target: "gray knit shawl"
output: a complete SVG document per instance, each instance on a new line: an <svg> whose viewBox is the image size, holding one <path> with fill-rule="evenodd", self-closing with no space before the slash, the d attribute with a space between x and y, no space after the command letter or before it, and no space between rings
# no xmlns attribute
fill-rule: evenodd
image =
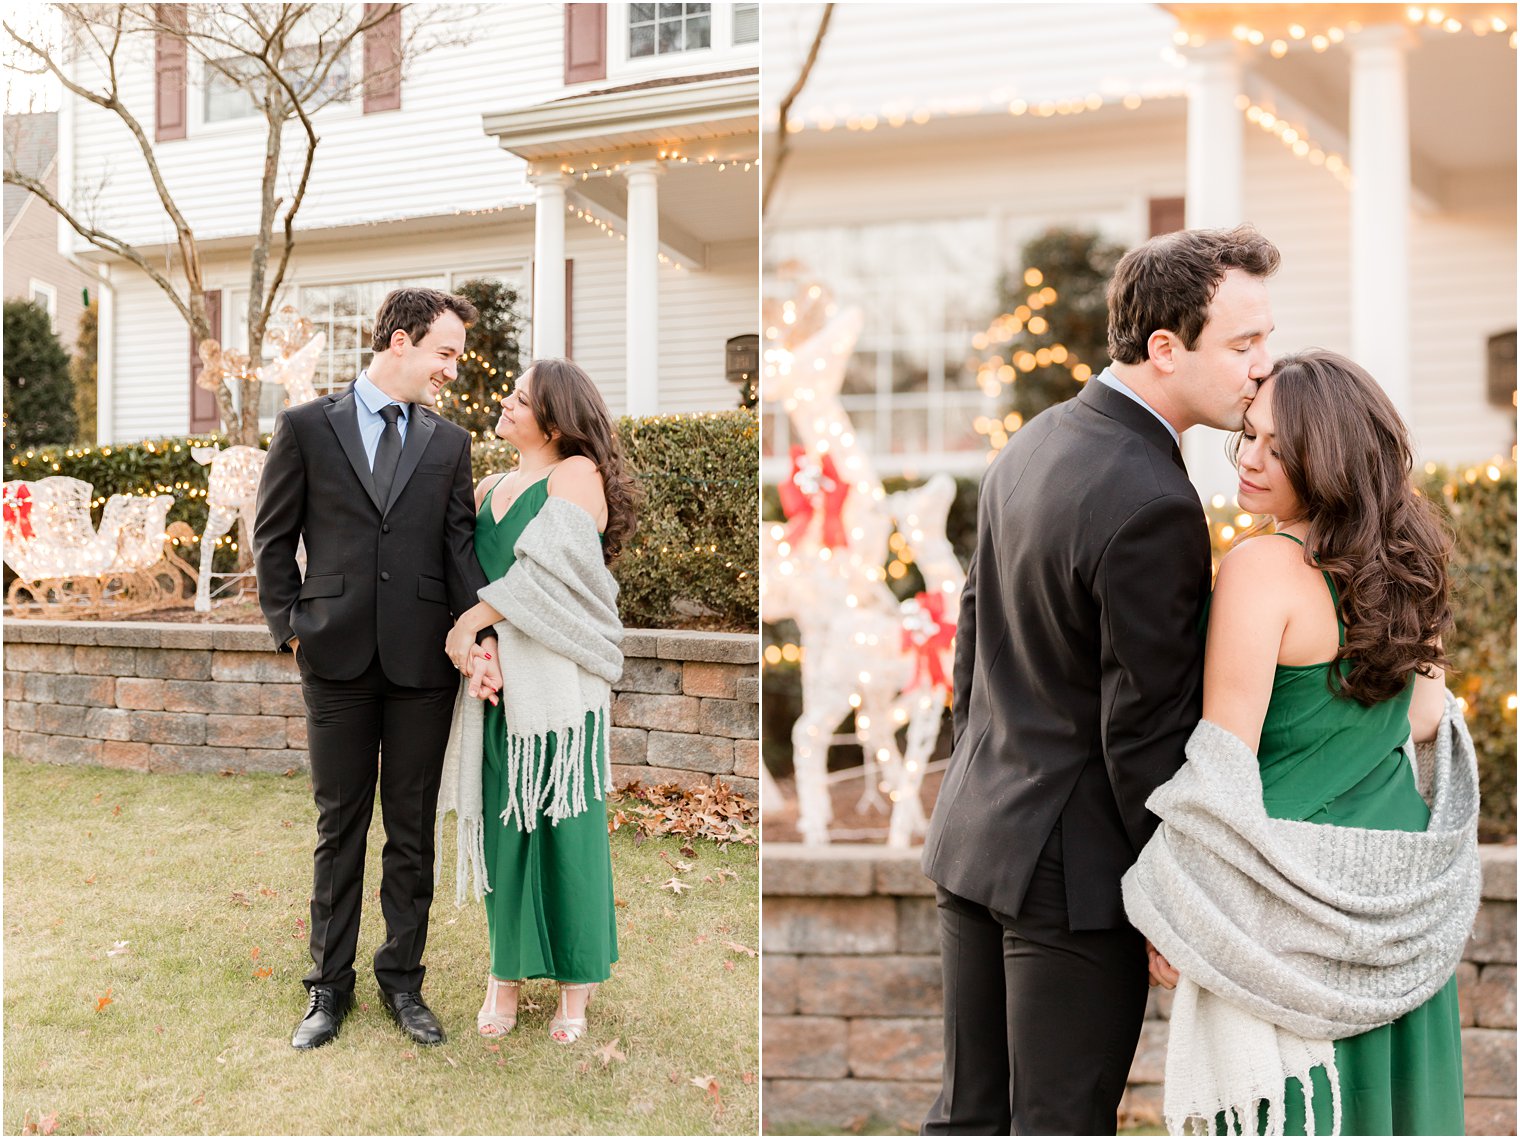
<svg viewBox="0 0 1520 1139"><path fill-rule="evenodd" d="M516 540L514 562L505 576L479 589L479 597L503 615L495 626L503 684L501 695L508 735L505 741L507 804L500 822L533 831L541 810L554 824L588 809L583 758L588 715L593 716L590 732L604 740L608 723L611 686L623 673L622 626L617 610L618 585L605 564L595 522L581 506L551 495ZM456 902L464 905L469 887L478 901L488 889L484 865L481 769L483 758L483 706L461 681L445 758L437 815L440 838L445 814L455 812L458 818ZM610 786L610 765L593 768L590 801L601 801ZM557 740L553 764L539 763L541 741L550 735Z"/></svg>
<svg viewBox="0 0 1520 1139"><path fill-rule="evenodd" d="M1447 709L1430 757L1431 816L1425 832L1386 831L1267 818L1257 757L1239 738L1206 720L1200 723L1186 746L1187 761L1174 778L1153 793L1146 804L1163 822L1123 881L1123 896L1131 920L1183 976L1261 1019L1308 1039L1342 1039L1390 1022L1426 1001L1452 977L1479 905L1481 880L1476 838L1478 794L1475 750L1457 704L1448 692Z"/></svg>

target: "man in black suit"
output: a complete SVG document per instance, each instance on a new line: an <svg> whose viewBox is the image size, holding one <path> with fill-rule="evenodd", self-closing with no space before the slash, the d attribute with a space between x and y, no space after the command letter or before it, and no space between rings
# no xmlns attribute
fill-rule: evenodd
<svg viewBox="0 0 1520 1139"><path fill-rule="evenodd" d="M259 486L253 544L261 608L279 650L295 652L307 711L311 776L319 820L311 904L309 1004L291 1042L301 1050L333 1040L352 1005L366 843L378 778L385 833L380 901L388 936L373 958L384 1005L406 1034L419 1044L441 1044L444 1030L421 997L422 959L433 892L435 806L459 676L444 650L454 617L472 607L485 578L473 553L474 519L469 433L429 410L443 386L453 380L475 308L464 298L428 289L397 289L386 297L376 317L371 364L345 392L294 406L279 415ZM304 538L307 561L304 581L296 563L297 542Z"/></svg>
<svg viewBox="0 0 1520 1139"><path fill-rule="evenodd" d="M1112 1134L1146 1004L1146 978L1167 979L1171 970L1124 917L1119 881L1157 825L1144 802L1182 764L1184 743L1201 716L1203 619L1211 566L1207 521L1181 461L1180 432L1197 423L1234 431L1271 364L1264 344L1273 326L1264 281L1278 266L1278 251L1253 228L1183 231L1152 239L1123 257L1108 288L1110 367L1090 380L1079 396L1032 419L994 459L980 485L977 544L961 603L954 674L954 750L935 806L923 855L923 870L938 886L944 987L946 1057L942 1089L922 1129L925 1134Z"/></svg>

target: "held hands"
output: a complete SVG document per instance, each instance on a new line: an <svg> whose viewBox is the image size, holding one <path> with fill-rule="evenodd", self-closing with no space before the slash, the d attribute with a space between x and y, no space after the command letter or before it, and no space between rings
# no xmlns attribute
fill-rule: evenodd
<svg viewBox="0 0 1520 1139"><path fill-rule="evenodd" d="M469 628L461 618L451 629L446 639L445 651L455 668L465 675L470 675L472 654L476 650L475 631Z"/></svg>
<svg viewBox="0 0 1520 1139"><path fill-rule="evenodd" d="M1146 947L1150 987L1159 985L1169 990L1175 988L1180 975L1176 969L1155 948L1147 938Z"/></svg>
<svg viewBox="0 0 1520 1139"><path fill-rule="evenodd" d="M498 697L503 681L496 655L496 644L493 638L481 646L471 646L468 693L471 698L488 700L493 706L499 702Z"/></svg>

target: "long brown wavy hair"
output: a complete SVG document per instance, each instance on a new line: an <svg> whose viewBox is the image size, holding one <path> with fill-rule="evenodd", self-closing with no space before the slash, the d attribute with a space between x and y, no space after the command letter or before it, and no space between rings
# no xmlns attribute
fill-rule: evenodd
<svg viewBox="0 0 1520 1139"><path fill-rule="evenodd" d="M1452 544L1450 531L1433 505L1414 491L1411 476L1413 459L1406 426L1389 398L1367 371L1345 357L1319 348L1279 358L1272 370L1275 441L1286 477L1303 505L1308 525L1305 560L1328 573L1337 588L1346 635L1329 672L1331 690L1369 706L1400 694L1415 671L1428 675L1437 667L1449 667L1439 641L1452 624L1447 563Z"/></svg>
<svg viewBox="0 0 1520 1139"><path fill-rule="evenodd" d="M565 358L542 358L529 365L534 379L526 395L534 416L545 433L559 432L558 447L562 458L580 454L592 460L602 477L608 510L603 546L606 564L614 562L637 527L638 487L629 473L612 418L603 397L583 368Z"/></svg>

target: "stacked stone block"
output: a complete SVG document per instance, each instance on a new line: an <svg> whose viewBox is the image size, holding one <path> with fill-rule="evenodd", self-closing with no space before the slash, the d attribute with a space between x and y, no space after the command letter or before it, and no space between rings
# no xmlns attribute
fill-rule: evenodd
<svg viewBox="0 0 1520 1139"><path fill-rule="evenodd" d="M4 750L9 755L55 763L90 763L144 771L283 771L308 767L305 711L294 656L276 652L263 628L144 622L74 622L8 621L4 630ZM758 790L758 641L753 635L630 630L625 640L626 674L614 692L611 744L615 783L705 783L716 775L753 800Z"/></svg>
<svg viewBox="0 0 1520 1139"><path fill-rule="evenodd" d="M942 1060L941 982L933 886L918 871L918 853L845 845L817 848L770 842L765 848L763 927L763 1069L765 1122L772 1125L804 1124L836 1129L871 1116L916 1128L937 1092ZM1458 971L1468 1135L1516 1134L1516 847L1484 846L1484 901ZM1159 1123L1170 993L1153 989L1121 1112L1131 1124Z"/></svg>

